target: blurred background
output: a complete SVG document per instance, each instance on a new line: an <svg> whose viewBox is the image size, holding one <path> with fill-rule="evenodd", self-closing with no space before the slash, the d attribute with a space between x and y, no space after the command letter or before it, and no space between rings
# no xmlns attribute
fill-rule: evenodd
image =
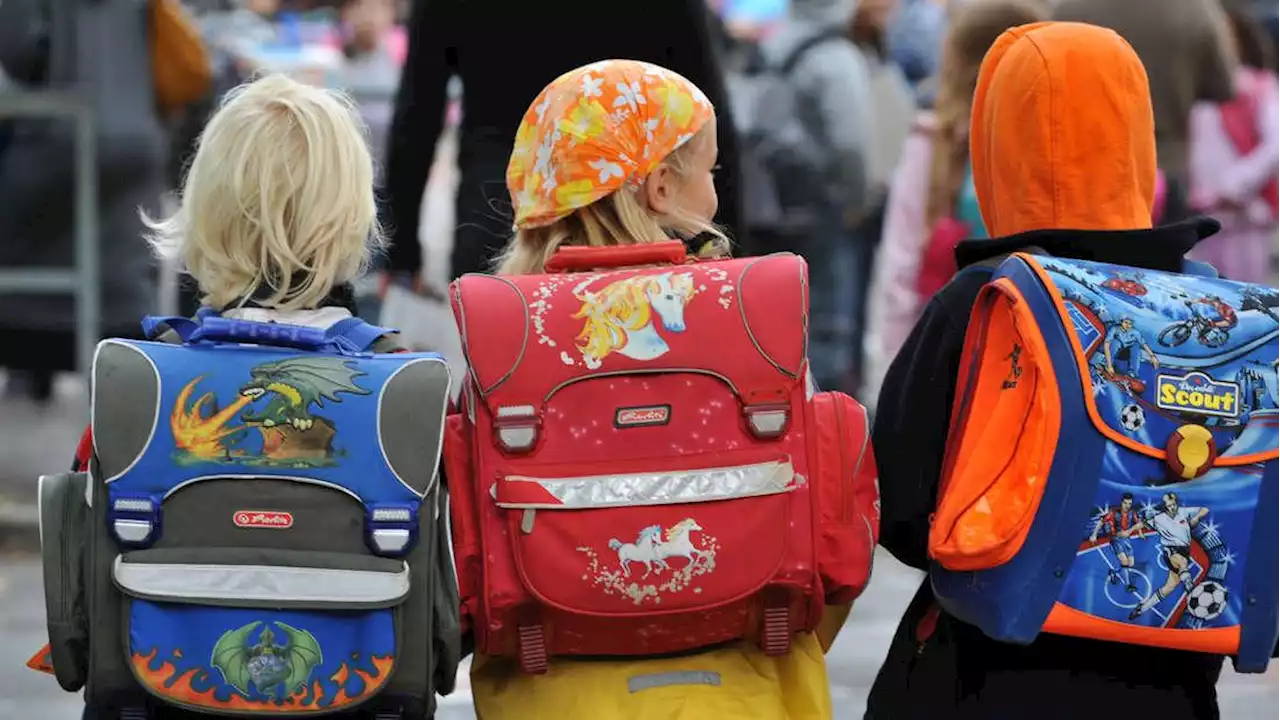
<svg viewBox="0 0 1280 720"><path fill-rule="evenodd" d="M353 94L369 127L371 148L390 176L381 190L398 247L357 289L368 319L402 328L415 346L461 359L450 316L435 291L461 272L478 269L511 223L501 204L503 166L519 116L494 118L492 95L515 92L486 80L496 59L462 61L469 51L506 38L500 17L485 24L441 12L444 0L263 0L0 0L0 608L0 718L78 718L77 699L21 665L44 641L34 478L66 467L87 418L84 360L101 336L136 336L142 314L193 313L196 298L173 268L156 265L142 240L138 209L157 214L170 210L194 141L223 93L258 72L277 71ZM791 250L806 255L813 270L813 366L822 386L848 390L872 408L884 373L926 299L954 272L949 250L962 237L983 235L967 162L967 116L981 54L1004 27L1040 17L1081 19L1115 28L1138 49L1151 78L1163 179L1157 223L1205 213L1223 220L1224 232L1196 251L1232 279L1277 283L1276 171L1280 158L1276 97L1277 3L1264 0L656 0L647 10L693 28L696 47L658 47L654 57L692 57L693 71L671 65L703 86L720 107L723 217L743 253ZM831 656L837 718L856 718L898 618L920 579L885 555ZM1234 720L1273 719L1279 713L1276 667L1263 677L1227 674L1222 682L1223 717ZM175 100L161 71L193 61L204 63L202 84ZM469 189L490 187L482 208L494 245L475 240ZM608 55L570 59L556 56L519 106L559 72ZM976 22L970 8L979 2L1007 5L1004 23ZM439 717L471 718L465 680ZM782 92L787 113L770 112ZM557 6L523 3L554 16Z"/></svg>

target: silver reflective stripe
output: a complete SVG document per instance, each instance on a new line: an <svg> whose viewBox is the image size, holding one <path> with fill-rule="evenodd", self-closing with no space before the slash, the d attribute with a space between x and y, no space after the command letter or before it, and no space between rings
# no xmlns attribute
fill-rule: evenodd
<svg viewBox="0 0 1280 720"><path fill-rule="evenodd" d="M639 675L628 678L628 688L630 693L635 693L650 689L679 685L698 685L721 686L721 674L713 671L673 671L673 672Z"/></svg>
<svg viewBox="0 0 1280 720"><path fill-rule="evenodd" d="M790 461L772 461L758 464L720 468L559 478L535 478L523 476L506 476L505 482L536 483L546 492L547 499L533 502L498 502L499 507L561 509L676 504L724 500L782 493L794 488L793 481L798 480Z"/></svg>
<svg viewBox="0 0 1280 720"><path fill-rule="evenodd" d="M117 556L113 572L115 581L124 591L144 597L196 601L279 601L289 603L389 603L405 598L410 588L409 567L403 563L401 571L394 573L360 570L251 565L129 563Z"/></svg>

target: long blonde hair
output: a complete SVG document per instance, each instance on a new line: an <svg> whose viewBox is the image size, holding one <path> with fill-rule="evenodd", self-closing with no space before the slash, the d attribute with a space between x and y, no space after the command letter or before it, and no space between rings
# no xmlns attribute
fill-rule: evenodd
<svg viewBox="0 0 1280 720"><path fill-rule="evenodd" d="M1040 21L1046 17L1042 0L969 0L955 12L944 41L938 77L938 89L934 103L935 126L926 210L928 228L941 218L953 215L969 162L968 127L972 103L982 62L987 52L1001 34L1009 28Z"/></svg>
<svg viewBox="0 0 1280 720"><path fill-rule="evenodd" d="M604 246L627 245L667 240L671 232L691 237L706 233L714 238L705 254L716 256L729 254L729 241L719 229L709 222L680 211L669 215L658 215L649 211L633 187L625 187L547 226L517 231L495 264L497 274L517 275L541 272L547 262L561 246ZM709 142L709 133L703 128L662 162L680 176L687 177L691 171L690 157L702 143Z"/></svg>
<svg viewBox="0 0 1280 720"><path fill-rule="evenodd" d="M183 186L179 210L166 219L142 218L152 232L148 239L159 256L176 260L198 282L203 302L218 309L255 296L264 306L287 310L317 307L335 286L355 279L365 268L372 252L384 245L373 190L374 170L363 125L353 102L344 94L304 85L277 74L244 84L230 92L204 130Z"/></svg>

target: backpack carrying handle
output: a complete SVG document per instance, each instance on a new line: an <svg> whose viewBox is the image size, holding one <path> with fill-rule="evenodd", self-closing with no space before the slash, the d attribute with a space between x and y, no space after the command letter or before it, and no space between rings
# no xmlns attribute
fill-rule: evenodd
<svg viewBox="0 0 1280 720"><path fill-rule="evenodd" d="M380 337L396 332L390 329L371 325L356 317L345 318L326 329L274 322L260 322L222 317L211 309L203 308L197 314L195 319L180 317L146 317L143 322L144 331L148 337L155 337L167 328L177 334L183 343L214 342L242 343L291 348L310 351L332 350L351 353L368 352Z"/></svg>
<svg viewBox="0 0 1280 720"><path fill-rule="evenodd" d="M552 273L661 264L684 264L688 258L685 243L679 241L664 241L620 246L598 247L571 246L559 249L545 264L545 272Z"/></svg>

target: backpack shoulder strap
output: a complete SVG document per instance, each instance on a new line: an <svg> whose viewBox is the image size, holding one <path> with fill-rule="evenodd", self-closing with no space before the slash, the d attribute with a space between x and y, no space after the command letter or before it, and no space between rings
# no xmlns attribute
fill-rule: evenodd
<svg viewBox="0 0 1280 720"><path fill-rule="evenodd" d="M837 28L830 28L804 39L793 48L782 60L778 67L779 74L785 77L790 75L803 57L808 51L831 40L845 37L844 31Z"/></svg>
<svg viewBox="0 0 1280 720"><path fill-rule="evenodd" d="M379 342L397 333L395 330L370 324L357 317L351 317L340 321L331 326L326 333L329 338L347 345L349 350L360 352L388 352L378 349ZM383 342L384 347L388 346Z"/></svg>

